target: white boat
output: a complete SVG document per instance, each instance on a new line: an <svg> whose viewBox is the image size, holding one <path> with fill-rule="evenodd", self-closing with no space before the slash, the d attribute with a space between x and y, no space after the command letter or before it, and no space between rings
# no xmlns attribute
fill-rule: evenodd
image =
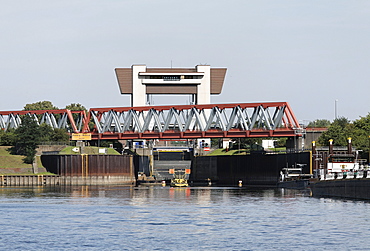
<svg viewBox="0 0 370 251"><path fill-rule="evenodd" d="M352 179L358 179L365 178L370 176L370 171L366 171L363 167L357 160L353 154L332 154L328 157L328 161L326 167L327 168L318 169L316 175L319 180L331 180Z"/></svg>
<svg viewBox="0 0 370 251"><path fill-rule="evenodd" d="M277 187L283 188L300 189L306 189L309 183L309 179L313 176L311 174L307 174L303 173L303 168L306 164L296 164L290 168L283 168L280 173L280 180Z"/></svg>

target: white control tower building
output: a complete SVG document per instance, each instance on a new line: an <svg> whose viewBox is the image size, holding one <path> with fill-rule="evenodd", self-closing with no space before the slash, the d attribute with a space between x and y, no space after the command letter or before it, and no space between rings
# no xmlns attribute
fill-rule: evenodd
<svg viewBox="0 0 370 251"><path fill-rule="evenodd" d="M115 69L118 82L120 88L121 94L131 94L131 106L134 107L147 105L147 95L154 94L168 95L179 94L188 94L192 95L192 104L210 104L210 95L221 93L227 68L212 68L208 65L198 65L194 68L147 68L146 65L132 65L132 68L117 68Z"/></svg>

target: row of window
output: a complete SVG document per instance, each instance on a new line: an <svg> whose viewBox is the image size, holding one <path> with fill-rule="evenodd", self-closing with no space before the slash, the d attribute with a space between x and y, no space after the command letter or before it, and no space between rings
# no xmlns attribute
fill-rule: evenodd
<svg viewBox="0 0 370 251"><path fill-rule="evenodd" d="M159 76L150 76L150 79L163 79L165 81L180 81L182 79L194 79L194 76L188 75L183 76L177 75L170 76L168 75L163 76L157 75Z"/></svg>

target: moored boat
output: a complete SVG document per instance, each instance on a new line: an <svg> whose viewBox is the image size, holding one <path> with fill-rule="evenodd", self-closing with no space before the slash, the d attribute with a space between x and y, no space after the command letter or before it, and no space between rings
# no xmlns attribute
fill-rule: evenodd
<svg viewBox="0 0 370 251"><path fill-rule="evenodd" d="M330 141L329 150L329 154L326 160L326 165L319 169L315 170L315 179L311 180L310 186L313 196L317 197L321 196L328 197L334 197L358 199L370 199L370 193L368 192L370 189L370 167L365 165L365 160L358 159L358 152L352 153L351 138L348 138L348 149L346 153L334 153L332 149L332 140Z"/></svg>
<svg viewBox="0 0 370 251"><path fill-rule="evenodd" d="M161 180L157 180L155 176L146 176L143 172L139 172L138 175L137 182L136 180L136 185L141 186L147 186L162 185L162 181Z"/></svg>
<svg viewBox="0 0 370 251"><path fill-rule="evenodd" d="M188 185L188 181L185 179L172 179L170 185L172 187L187 187Z"/></svg>
<svg viewBox="0 0 370 251"><path fill-rule="evenodd" d="M278 187L280 188L297 189L305 189L308 187L309 183L309 179L312 178L312 175L303 173L303 168L306 164L295 164L293 167L289 168L283 168L281 172L280 173L280 179L278 183Z"/></svg>
<svg viewBox="0 0 370 251"><path fill-rule="evenodd" d="M173 177L171 180L170 186L173 187L187 187L188 185L188 175L190 174L190 170L186 169L184 170L173 170Z"/></svg>

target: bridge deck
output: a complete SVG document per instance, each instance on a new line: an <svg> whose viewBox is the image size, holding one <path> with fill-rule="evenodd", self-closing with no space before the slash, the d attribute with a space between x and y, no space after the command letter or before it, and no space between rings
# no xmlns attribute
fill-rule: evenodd
<svg viewBox="0 0 370 251"><path fill-rule="evenodd" d="M54 110L22 111L8 111L0 112L0 126L3 130L20 127L23 115L31 116L40 124L45 123L55 128L63 128L72 133L91 133L93 139L180 139L240 137L286 137L295 136L301 133L301 129L297 120L287 102L267 102L262 103L221 104L203 105L156 106L135 107L91 108L87 116L84 111Z"/></svg>

